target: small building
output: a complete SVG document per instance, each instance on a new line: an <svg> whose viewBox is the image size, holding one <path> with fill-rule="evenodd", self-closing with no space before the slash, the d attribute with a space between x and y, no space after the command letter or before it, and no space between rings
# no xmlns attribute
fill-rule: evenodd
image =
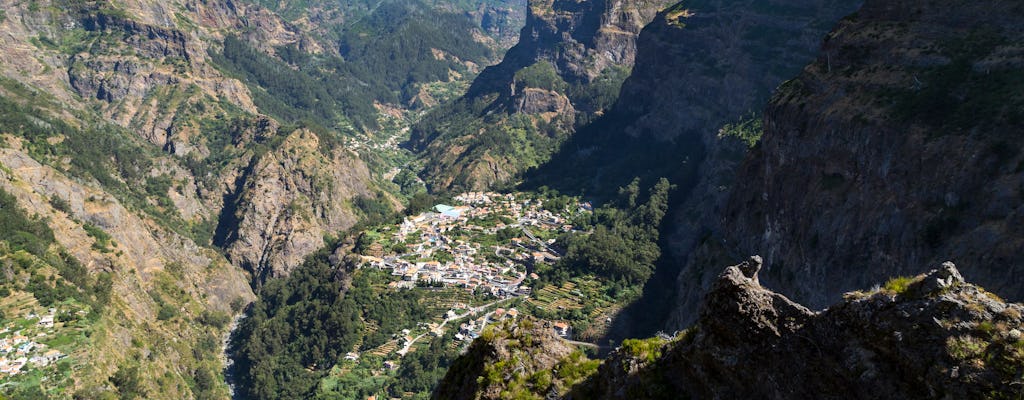
<svg viewBox="0 0 1024 400"><path fill-rule="evenodd" d="M352 361L357 361L359 358L359 354L358 354L354 352L348 352L344 357L345 360Z"/></svg>
<svg viewBox="0 0 1024 400"><path fill-rule="evenodd" d="M555 333L562 337L568 337L570 330L570 328L568 324L564 322L557 322L552 325Z"/></svg>

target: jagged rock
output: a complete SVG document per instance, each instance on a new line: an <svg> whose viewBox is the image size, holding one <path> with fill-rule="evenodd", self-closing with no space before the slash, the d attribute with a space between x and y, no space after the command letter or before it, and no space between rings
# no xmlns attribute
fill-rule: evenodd
<svg viewBox="0 0 1024 400"><path fill-rule="evenodd" d="M474 341L462 356L453 363L433 394L434 399L500 399L509 397L508 387L512 381L523 381L539 372L552 371L548 379L557 378L557 366L576 351L575 347L556 335L548 322L528 318L521 321L507 320L497 327L489 327L482 336ZM557 389L552 393L545 387L534 387L528 384L529 388L522 389L544 392L557 398Z"/></svg>
<svg viewBox="0 0 1024 400"><path fill-rule="evenodd" d="M915 285L914 289L923 294L930 294L938 291L947 289L964 282L963 278L952 262L946 261L939 268L929 272L927 278Z"/></svg>
<svg viewBox="0 0 1024 400"><path fill-rule="evenodd" d="M519 42L507 52L501 63L487 68L476 78L467 93L452 106L455 111L441 109L442 117L431 118L431 123L417 125L411 132L410 146L426 154L425 173L429 186L439 189L458 187L481 189L505 183L534 164L545 161L558 142L573 134L579 119L592 119L603 112L608 100L584 90L589 85L610 85L600 78L611 79L613 87L620 84L623 72L634 65L637 49L636 40L641 30L670 0L612 0L578 1L530 0L527 5L526 23L519 36ZM543 138L527 138L528 141L555 142L533 145L541 152L525 156L516 148L502 148L500 140L477 141L488 136L507 136L522 119L517 116L528 116L533 126L547 126L543 131L532 134ZM546 71L543 78L559 81L560 88L527 86L517 80L517 73L536 66ZM466 129L466 118L481 129ZM445 127L450 121L459 124L456 128ZM578 90L567 90L564 85L573 86Z"/></svg>
<svg viewBox="0 0 1024 400"><path fill-rule="evenodd" d="M637 354L636 343L616 349L594 374L561 397L573 399L827 399L874 398L897 399L1004 398L1018 395L1022 387L1019 378L1024 368L1024 353L1020 352L1021 304L1006 304L973 284L964 282L951 262L918 277L900 293L887 289L853 295L821 312L813 312L756 283L743 272L756 263L747 262L724 269L705 298L698 323L669 341L650 339L644 343L655 348ZM468 377L447 377L436 393L450 393L448 384ZM927 287L938 281L947 285L943 290L927 292L914 287ZM461 391L456 399L476 398L473 391ZM485 359L478 369L485 369L500 358ZM535 349L536 354L549 354L544 347Z"/></svg>
<svg viewBox="0 0 1024 400"><path fill-rule="evenodd" d="M553 113L558 114L569 113L573 112L573 107L568 98L561 94L556 92L532 88L525 88L519 94L515 96L517 105L516 104L516 113L533 114Z"/></svg>
<svg viewBox="0 0 1024 400"><path fill-rule="evenodd" d="M744 276L752 280L755 284L759 284L759 280L757 275L762 267L763 259L759 256L756 255L749 258L749 260L742 263L737 266Z"/></svg>
<svg viewBox="0 0 1024 400"><path fill-rule="evenodd" d="M221 224L226 236L221 243L232 261L253 272L257 284L268 277L285 275L309 254L323 246L323 233L343 231L356 223L355 211L345 203L358 196L371 195L369 170L355 155L343 149L321 150L320 139L310 130L298 130L288 135L278 149L254 160L246 172L238 179L232 194L236 199L231 214L222 219Z"/></svg>

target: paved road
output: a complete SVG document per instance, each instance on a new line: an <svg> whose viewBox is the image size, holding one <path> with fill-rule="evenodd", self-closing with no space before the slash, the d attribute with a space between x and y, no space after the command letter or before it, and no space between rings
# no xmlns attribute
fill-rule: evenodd
<svg viewBox="0 0 1024 400"><path fill-rule="evenodd" d="M499 300L480 306L471 308L463 314L447 318L445 320L432 330L442 329L448 322L464 318L504 301L508 301L517 298L515 297L510 297L510 298ZM414 343L430 333L431 330L428 331L414 338L403 346L400 350L396 351L399 355L404 357L408 352ZM484 326L486 326L487 321L492 313L486 314L485 319Z"/></svg>
<svg viewBox="0 0 1024 400"><path fill-rule="evenodd" d="M609 346L601 346L593 343L576 341L563 338L560 338L564 341L570 344L580 346L597 349L599 350L602 349L609 348Z"/></svg>

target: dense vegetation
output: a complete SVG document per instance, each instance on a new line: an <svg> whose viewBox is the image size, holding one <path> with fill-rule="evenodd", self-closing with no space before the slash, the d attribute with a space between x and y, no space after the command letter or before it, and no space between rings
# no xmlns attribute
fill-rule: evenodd
<svg viewBox="0 0 1024 400"><path fill-rule="evenodd" d="M385 1L373 13L346 29L339 46L342 57L348 62L350 72L365 82L373 82L401 95L394 100L407 101L418 92L418 83L449 80L449 70L464 74L468 69L457 60L470 61L481 64L494 57L493 51L473 38L471 33L475 28L473 22L461 15L437 11L417 1ZM444 53L435 55L435 49Z"/></svg>
<svg viewBox="0 0 1024 400"><path fill-rule="evenodd" d="M388 275L380 271L367 269L353 272L355 260L343 260L344 266L334 266L331 261L331 245L311 256L286 278L268 281L261 291L259 300L253 305L249 316L242 321L234 338L236 366L235 372L241 393L249 398L272 399L307 398L315 393L320 381L346 352L379 346L408 324L425 320L426 312L420 301L423 292L413 290L398 292L380 290L388 280Z"/></svg>
<svg viewBox="0 0 1024 400"><path fill-rule="evenodd" d="M89 276L87 269L56 242L52 231L45 222L36 217L29 217L18 205L14 196L0 188L0 257L9 260L0 269L0 291L8 295L14 290L23 290L31 293L40 304L47 307L59 302L71 299L91 306L90 319L97 319L110 298L111 280L108 274ZM60 279L50 275L50 268L57 273Z"/></svg>
<svg viewBox="0 0 1024 400"><path fill-rule="evenodd" d="M358 84L344 70L321 68L294 69L286 62L262 53L235 36L229 36L225 39L222 53L211 53L214 61L229 73L238 77L251 86L256 105L264 112L286 122L310 121L332 128L346 127L348 119L367 127L376 127L375 112L372 106L372 101L387 94L376 93L369 87ZM285 51L283 55L289 56L298 66L308 56L300 52L301 56ZM344 63L336 62L331 66L344 68Z"/></svg>
<svg viewBox="0 0 1024 400"><path fill-rule="evenodd" d="M661 222L667 211L669 194L672 188L667 179L662 178L650 189L646 202L640 203L640 180L635 180L620 191L619 203L603 206L590 215L590 221L577 221L583 229L593 227L592 233L571 233L562 237L559 244L568 250L561 261L552 271L552 275L593 274L626 286L644 284L654 271L655 262L661 256L658 241Z"/></svg>
<svg viewBox="0 0 1024 400"><path fill-rule="evenodd" d="M213 60L222 68L250 85L257 105L262 111L288 123L304 121L333 129L377 128L377 112L373 102L399 104L407 101L418 93L420 84L438 81L448 81L452 70L466 75L467 70L460 60L483 64L493 56L491 49L472 39L473 22L464 16L435 10L418 2L385 1L357 22L344 28L339 35L338 48L342 57L309 54L292 45L276 49L277 58L253 48L236 36L227 36L222 51L211 53ZM435 57L434 49L444 52L447 57Z"/></svg>

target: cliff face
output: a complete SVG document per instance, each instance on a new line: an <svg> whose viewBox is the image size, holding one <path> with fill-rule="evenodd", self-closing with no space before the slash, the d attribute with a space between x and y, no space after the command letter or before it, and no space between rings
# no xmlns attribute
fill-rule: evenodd
<svg viewBox="0 0 1024 400"><path fill-rule="evenodd" d="M672 326L679 327L692 322L704 285L714 278L714 270L704 275L694 274L694 265L720 265L726 258L694 263L690 259L703 240L722 230L720 211L724 207L735 179L735 171L751 144L761 136L761 111L777 86L814 60L824 35L843 16L855 10L861 0L805 0L779 1L752 0L748 1L686 1L664 9L638 36L635 68L623 84L617 101L604 115L578 131L547 164L527 176L527 184L545 185L566 191L586 193L588 197L609 197L638 176L647 186L665 176L678 188L671 199L671 209L662 231L665 255L651 289L652 304L636 307L636 316L660 325L651 309L672 312L675 307L684 321ZM685 292L678 308L659 300L678 291ZM637 325L627 312L618 324L628 331Z"/></svg>
<svg viewBox="0 0 1024 400"><path fill-rule="evenodd" d="M76 371L69 384L63 377L52 382L66 395L93 397L110 392L108 378L125 365L136 365L150 373L138 380L138 386L156 398L185 398L197 393L186 386L195 370L217 371L222 363L216 354L195 353L195 349L228 334L226 324L185 323L217 315L226 319L254 297L245 272L233 266L216 251L199 245L189 238L168 229L130 208L104 189L67 176L63 172L41 164L27 154L19 141L8 136L6 143L12 147L0 150L0 189L16 198L19 207L47 223L57 241L51 251L65 251L84 267L80 280L101 286L102 277L108 277L107 300L100 315L92 318L87 344L70 352L66 344L58 348L68 353ZM5 280L5 291L14 286L12 297L25 296L31 289ZM214 382L206 395L225 396L227 390ZM3 253L5 273L10 274L10 251L5 241ZM156 376L162 382L179 383L158 387ZM70 278L65 271L50 277ZM173 309L172 318L160 314ZM83 286L84 291L101 290ZM142 354L160 355L150 359ZM67 304L55 304L62 310Z"/></svg>
<svg viewBox="0 0 1024 400"><path fill-rule="evenodd" d="M16 237L0 237L1 288L34 307L65 307L59 302L72 298L87 309L73 317L86 332L59 350L69 354L72 372L52 382L64 397L101 398L119 389L115 373L139 372L136 385L149 398L223 398L229 394L219 375L223 365L218 345L234 315L253 299L252 278L284 274L323 244L324 233L341 231L355 224L354 197L377 194L366 165L355 155L307 130L284 129L257 109L246 84L214 66L212 58L228 34L271 54L278 46L291 45L309 52L322 51L305 33L261 7L229 1L111 1L83 2L79 1L0 2L0 118L0 189L11 195L26 214L52 230L54 244L37 252L42 261L61 259L63 263L18 272L14 281L9 259L17 255ZM6 324L24 312L5 302L0 319ZM1 396L24 398L13 385L6 385ZM60 269L65 263L82 269ZM43 295L51 285L56 295Z"/></svg>
<svg viewBox="0 0 1024 400"><path fill-rule="evenodd" d="M298 130L286 136L280 146L274 151L252 159L251 164L237 180L237 185L229 196L235 197L230 209L233 214L222 219L227 236L222 244L233 262L254 273L254 281L257 285L268 277L284 275L300 264L307 255L322 247L324 234L342 231L354 225L357 219L350 203L356 196L373 196L368 169L355 155L343 149L322 149L319 137L307 130Z"/></svg>
<svg viewBox="0 0 1024 400"><path fill-rule="evenodd" d="M838 19L854 10L860 1L822 0L798 0L779 2L751 1L687 1L669 7L644 28L637 41L636 66L623 84L618 99L602 118L582 129L553 160L550 174L542 170L540 180L558 180L558 171L568 167L616 178L616 182L584 182L588 190L614 191L640 173L667 175L679 170L712 167L700 164L706 154L721 162L715 152L743 153L743 144L721 135L723 126L756 117L778 85L798 73L803 66L812 61L820 45L821 38ZM647 161L621 157L623 150L644 152ZM563 185L568 188L581 182L571 181Z"/></svg>
<svg viewBox="0 0 1024 400"><path fill-rule="evenodd" d="M652 0L605 0L581 2L539 0L528 2L526 25L521 32L519 44L509 51L504 62L494 71L513 71L544 59L554 64L565 81L589 81L597 77L606 68L617 65L632 66L636 53L636 38L640 31L667 2ZM489 82L485 79L479 82L497 84L508 82L506 75L503 82Z"/></svg>
<svg viewBox="0 0 1024 400"><path fill-rule="evenodd" d="M930 1L867 1L861 10L840 23L827 38L818 58L795 79L781 86L765 112L763 142L742 165L724 217L728 240L742 251L757 250L766 256L765 282L808 304L820 307L843 292L887 276L920 272L915 267L953 258L961 261L964 271L990 290L1017 301L1024 293L1020 277L1024 267L1016 256L1024 249L1024 233L1019 222L1022 172L1021 138L1024 79L1021 53L1024 34L1018 22L1024 17L1024 6L995 1L957 2L952 9Z"/></svg>
<svg viewBox="0 0 1024 400"><path fill-rule="evenodd" d="M466 95L454 104L435 111L414 128L410 144L415 150L423 152L427 167L424 174L431 185L439 190L456 187L481 188L505 183L523 171L547 161L561 142L575 131L576 126L601 114L613 102L619 86L637 57L636 39L640 31L669 0L563 1L539 0L528 2L526 24L520 34L519 43L508 51L500 64L485 69L476 79Z"/></svg>

